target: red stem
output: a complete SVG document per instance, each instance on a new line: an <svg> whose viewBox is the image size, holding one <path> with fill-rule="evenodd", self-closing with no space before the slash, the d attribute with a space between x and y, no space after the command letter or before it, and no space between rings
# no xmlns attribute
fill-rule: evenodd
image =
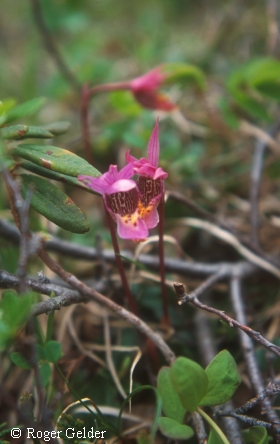
<svg viewBox="0 0 280 444"><path fill-rule="evenodd" d="M101 84L94 87L88 90L91 98L94 95L105 92L109 92L119 90L127 90L131 89L131 82L129 81L126 81L122 82L116 82Z"/></svg>
<svg viewBox="0 0 280 444"><path fill-rule="evenodd" d="M120 275L122 283L127 299L129 306L131 310L134 314L138 315L138 310L135 302L133 298L130 290L122 261L120 255L120 251L113 220L108 212L105 207L107 219L111 235L116 261Z"/></svg>
<svg viewBox="0 0 280 444"><path fill-rule="evenodd" d="M168 309L168 304L166 287L165 280L165 275L164 252L164 195L163 195L159 205L159 263L161 283L162 300L163 308L163 313L162 324L170 327L170 321Z"/></svg>

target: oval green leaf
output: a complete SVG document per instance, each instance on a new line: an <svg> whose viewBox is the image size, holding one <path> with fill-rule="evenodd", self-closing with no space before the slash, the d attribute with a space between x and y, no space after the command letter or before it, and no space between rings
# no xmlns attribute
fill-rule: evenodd
<svg viewBox="0 0 280 444"><path fill-rule="evenodd" d="M198 87L201 91L205 89L205 78L204 74L201 69L196 66L183 63L168 63L162 66L162 71L165 77L164 83L168 84L173 83L191 84Z"/></svg>
<svg viewBox="0 0 280 444"><path fill-rule="evenodd" d="M267 431L264 427L260 426L255 426L246 431L245 429L244 434L245 442L249 444L267 444L269 443L268 438Z"/></svg>
<svg viewBox="0 0 280 444"><path fill-rule="evenodd" d="M10 126L0 129L0 136L4 138L4 139L8 139L19 140L29 138L39 138L48 139L53 138L53 134L50 132L44 129L39 128L34 126L20 125L12 125L14 126Z"/></svg>
<svg viewBox="0 0 280 444"><path fill-rule="evenodd" d="M42 97L39 98L36 98L28 101L22 104L12 107L6 111L7 112L0 116L0 125L11 122L15 121L23 117L34 114L35 113L40 110L45 103L46 99Z"/></svg>
<svg viewBox="0 0 280 444"><path fill-rule="evenodd" d="M188 439L192 437L194 433L191 427L187 426L188 425L183 425L176 421L170 418L164 417L160 417L159 420L158 425L160 430L163 435L173 439L177 439L182 440Z"/></svg>
<svg viewBox="0 0 280 444"><path fill-rule="evenodd" d="M201 400L207 392L208 383L208 379L206 373L200 365L193 361L184 357L180 357L176 359L171 368L171 373L172 381L179 396L182 404L187 411L191 412L195 411Z"/></svg>
<svg viewBox="0 0 280 444"><path fill-rule="evenodd" d="M49 363L45 363L41 365L39 369L39 373L42 385L44 387L47 385L50 379L51 375L51 368Z"/></svg>
<svg viewBox="0 0 280 444"><path fill-rule="evenodd" d="M182 424L186 411L182 405L179 397L176 391L172 381L171 374L171 369L168 367L162 367L158 375L157 383L157 387L160 393L162 400L162 406L164 414L170 418L175 420L179 423Z"/></svg>
<svg viewBox="0 0 280 444"><path fill-rule="evenodd" d="M88 222L85 216L69 197L54 185L40 177L26 174L21 174L23 192L26 194L28 189L33 189L31 204L35 210L60 227L71 232L81 234L89 231L90 227Z"/></svg>
<svg viewBox="0 0 280 444"><path fill-rule="evenodd" d="M22 162L21 163L21 168L23 168L31 172L36 174L47 178L65 183L81 188L90 193L96 195L97 193L90 188L85 185L76 178L77 177L70 176L50 170L46 168L41 167L31 162L24 161Z"/></svg>
<svg viewBox="0 0 280 444"><path fill-rule="evenodd" d="M31 144L25 144L23 145L19 145L11 150L11 154L21 157L34 163L44 168L64 174L75 177L79 175L88 175L96 178L102 174L92 166L84 159L69 151L64 149L52 146L46 146Z"/></svg>
<svg viewBox="0 0 280 444"><path fill-rule="evenodd" d="M31 367L27 360L20 354L22 353L16 352L12 352L10 356L11 361L17 366L23 369L31 369Z"/></svg>
<svg viewBox="0 0 280 444"><path fill-rule="evenodd" d="M205 370L205 372L208 378L208 388L205 397L200 401L199 405L207 406L211 406L223 404L231 398L241 381L234 358L232 356L226 349L216 355Z"/></svg>
<svg viewBox="0 0 280 444"><path fill-rule="evenodd" d="M214 429L211 429L208 439L208 444L224 444L224 442Z"/></svg>
<svg viewBox="0 0 280 444"><path fill-rule="evenodd" d="M45 357L48 362L53 362L51 363L57 362L60 358L62 354L61 344L59 342L55 341L50 341L46 343L44 347Z"/></svg>

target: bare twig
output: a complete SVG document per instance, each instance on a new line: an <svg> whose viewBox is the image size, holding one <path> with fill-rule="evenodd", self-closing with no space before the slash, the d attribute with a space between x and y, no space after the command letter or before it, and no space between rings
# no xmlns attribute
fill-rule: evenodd
<svg viewBox="0 0 280 444"><path fill-rule="evenodd" d="M268 397L274 396L280 393L280 386L270 383L267 388L262 391L259 395L251 399L241 406L240 407L230 411L224 409L220 409L216 411L216 416L230 416L238 419L250 425L255 426L261 426L273 431L276 436L277 443L279 442L280 428L280 421L276 414L275 420L269 423L264 421L261 421L255 418L250 417L243 414L246 413L258 404L263 402L268 399Z"/></svg>
<svg viewBox="0 0 280 444"><path fill-rule="evenodd" d="M165 257L165 268L166 272L173 272L187 276L208 276L219 272L223 268L226 277L232 276L233 271L233 267L238 266L242 271L243 277L254 273L258 270L254 265L244 261L234 263L230 262L211 263L189 262L191 261ZM49 240L45 241L45 249L50 252L55 252L73 258L86 260L90 261L97 260L99 256L97 250L92 247L87 247L63 240L57 237L53 236ZM0 237L10 241L19 246L20 236L16 227L8 222L0 219ZM138 261L152 270L159 270L159 261L158 256L141 254L137 258ZM115 263L115 254L113 250L103 249L103 258L110 263ZM121 255L133 261L135 256L129 251L122 251Z"/></svg>
<svg viewBox="0 0 280 444"><path fill-rule="evenodd" d="M186 295L184 286L181 284L174 283L174 286L179 300L178 303L180 305L187 301L191 298L196 298L203 294L204 292L210 288L224 277L224 272L222 268L221 269L218 273L211 276L198 287L197 287L195 291L189 294L187 294Z"/></svg>
<svg viewBox="0 0 280 444"><path fill-rule="evenodd" d="M250 231L251 238L251 242L255 247L259 247L259 238L258 233L259 225L258 204L260 192L260 187L262 175L264 155L267 147L267 141L263 140L262 138L258 138L256 144L254 153L251 173L250 196L250 210L251 232ZM271 136L275 136L279 129L279 122L271 128L269 132Z"/></svg>
<svg viewBox="0 0 280 444"><path fill-rule="evenodd" d="M54 261L43 249L39 254L40 257L46 265L66 282L81 293L83 295L98 302L103 306L105 306L139 330L142 333L148 337L160 350L165 357L167 362L171 363L175 360L175 355L169 347L163 340L160 335L155 332L144 322L139 318L125 309L104 296L95 290L89 287L80 281L73 275L62 269L59 264Z"/></svg>
<svg viewBox="0 0 280 444"><path fill-rule="evenodd" d="M269 272L275 276L280 280L280 269L273 264L269 262L264 258L259 256L252 251L245 247L238 239L238 238L231 233L209 222L194 218L184 218L183 222L185 225L206 230L214 236L224 241L229 244L234 248L245 258L249 261L261 268Z"/></svg>
<svg viewBox="0 0 280 444"><path fill-rule="evenodd" d="M246 402L245 404L234 410L237 413L242 414L247 412L257 405L257 404L262 402L262 401L268 397L271 397L279 394L280 392L280 385L272 383L269 383L266 389L265 389L255 397Z"/></svg>
<svg viewBox="0 0 280 444"><path fill-rule="evenodd" d="M114 249L115 253L115 257L118 269L121 279L124 290L126 296L127 302L131 310L134 314L138 314L138 309L134 299L133 298L128 282L120 255L120 251L118 241L114 224L112 219L109 213L105 207L105 205L104 204L105 213L106 211L107 220L110 231L112 242Z"/></svg>
<svg viewBox="0 0 280 444"><path fill-rule="evenodd" d="M30 249L29 242L30 244L29 225L29 209L31 197L31 189L27 196L27 199L24 201L22 197L17 183L13 179L11 175L7 170L3 169L3 175L9 195L14 214L18 223L21 234L20 239L20 249L17 274L19 278L19 284L18 289L21 294L26 290L25 281L27 271L27 267L28 261L30 254Z"/></svg>
<svg viewBox="0 0 280 444"><path fill-rule="evenodd" d="M81 85L73 74L69 69L60 53L58 49L55 41L53 37L46 24L42 11L41 7L40 0L30 0L35 23L42 38L46 49L54 61L57 67L63 76L74 89L80 94L81 89Z"/></svg>
<svg viewBox="0 0 280 444"><path fill-rule="evenodd" d="M199 444L207 444L207 436L202 418L197 412L194 412L192 415L192 421L195 429Z"/></svg>
<svg viewBox="0 0 280 444"><path fill-rule="evenodd" d="M174 288L179 300L178 303L180 306L181 299L182 297L184 302L189 302L201 309L205 310L209 312L217 315L227 322L231 327L235 326L243 331L254 340L262 345L266 348L274 353L280 357L280 348L267 340L258 332L245 325L239 323L239 322L227 315L222 311L201 303L197 298L195 292L189 295L185 292L185 288L183 284L179 283L174 283Z"/></svg>
<svg viewBox="0 0 280 444"><path fill-rule="evenodd" d="M255 354L254 350L254 346L253 342L249 336L243 332L244 331L239 330L239 335L243 353L245 359L250 380L254 389L255 393L260 394L264 389L264 385L262 377ZM230 294L233 307L236 319L241 324L245 326L247 324L242 296L241 282L240 278L237 274L232 277L230 284ZM263 410L264 410L269 421L273 422L277 421L277 416L272 408L270 400L265 397L262 401Z"/></svg>

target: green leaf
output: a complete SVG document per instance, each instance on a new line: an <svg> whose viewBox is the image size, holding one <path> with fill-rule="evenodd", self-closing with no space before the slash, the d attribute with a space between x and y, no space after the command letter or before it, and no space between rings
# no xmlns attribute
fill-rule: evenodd
<svg viewBox="0 0 280 444"><path fill-rule="evenodd" d="M255 118L263 120L268 122L272 119L267 111L265 106L262 102L262 98L260 97L257 98L256 90L250 84L248 80L248 73L247 75L248 66L244 65L232 73L227 82L227 86L232 96L237 104Z"/></svg>
<svg viewBox="0 0 280 444"><path fill-rule="evenodd" d="M26 194L28 189L34 189L31 199L31 206L38 212L59 226L71 232L82 234L90 230L90 226L85 216L69 197L54 185L40 177L26 174L21 174L23 192Z"/></svg>
<svg viewBox="0 0 280 444"><path fill-rule="evenodd" d="M202 367L195 362L191 360L184 357L180 357L176 359L171 368L171 373L172 381L180 398L181 402L183 406L187 411L191 412L195 411L201 400L205 395L207 393L208 379L206 374Z"/></svg>
<svg viewBox="0 0 280 444"><path fill-rule="evenodd" d="M45 348L44 345L38 344L37 342L36 347L37 356L39 361L44 360L46 360L45 352Z"/></svg>
<svg viewBox="0 0 280 444"><path fill-rule="evenodd" d="M62 354L61 344L59 342L55 341L50 341L46 343L44 347L45 351L45 356L48 362L53 362L51 363L57 362L60 358Z"/></svg>
<svg viewBox="0 0 280 444"><path fill-rule="evenodd" d="M256 85L256 89L261 93L264 95L265 95L272 99L280 101L280 85L279 81L275 82L269 81L266 82L263 82Z"/></svg>
<svg viewBox="0 0 280 444"><path fill-rule="evenodd" d="M16 101L13 99L5 99L7 100L0 101L0 116L3 116L5 114L16 105Z"/></svg>
<svg viewBox="0 0 280 444"><path fill-rule="evenodd" d="M73 186L79 187L92 194L98 194L90 188L85 185L76 178L77 177L70 176L50 170L39 166L34 163L25 161L23 161L20 166L25 169L29 171L39 175L53 180L60 181L64 183L67 183Z"/></svg>
<svg viewBox="0 0 280 444"><path fill-rule="evenodd" d="M3 292L1 301L0 302L0 348L1 348L14 337L17 332L23 325L26 321L30 312L30 309L33 302L33 296L32 292L18 296L16 292L12 290L7 290Z"/></svg>
<svg viewBox="0 0 280 444"><path fill-rule="evenodd" d="M22 117L30 115L36 113L45 103L46 99L41 97L42 98L36 98L26 102L20 105L13 107L0 117L0 125L3 125L5 123L9 123L16 120L20 119Z"/></svg>
<svg viewBox="0 0 280 444"><path fill-rule="evenodd" d="M272 58L263 58L261 59L255 60L249 63L247 66L246 74L247 80L250 86L255 89L262 94L263 94L274 100L280 100L280 61Z"/></svg>
<svg viewBox="0 0 280 444"><path fill-rule="evenodd" d="M158 425L160 430L163 435L173 439L177 439L182 440L188 439L192 437L194 433L191 427L184 425L181 424L175 420L170 418L164 417L160 417L159 420Z"/></svg>
<svg viewBox="0 0 280 444"><path fill-rule="evenodd" d="M227 100L227 99L223 97L219 102L218 105L220 111L226 124L230 126L230 127L234 129L238 129L239 125L239 120L235 114L231 109L230 105Z"/></svg>
<svg viewBox="0 0 280 444"><path fill-rule="evenodd" d="M163 405L162 406L164 414L170 418L175 420L179 423L182 424L186 411L182 405L179 397L176 391L172 381L171 374L171 369L168 367L162 367L158 375L157 382L157 386L161 396Z"/></svg>
<svg viewBox="0 0 280 444"><path fill-rule="evenodd" d="M200 401L199 405L207 406L211 406L223 404L230 399L240 383L241 379L239 375L235 361L231 354L227 350L223 350L215 356L205 370L205 372L208 378L208 388L205 397Z"/></svg>
<svg viewBox="0 0 280 444"><path fill-rule="evenodd" d="M43 363L40 367L39 369L39 373L42 385L44 387L47 385L50 379L52 371L49 363Z"/></svg>
<svg viewBox="0 0 280 444"><path fill-rule="evenodd" d="M205 89L205 77L203 72L196 66L182 63L167 63L162 67L162 72L166 77L164 83L168 84L178 82L185 84L193 84L199 87L200 91Z"/></svg>
<svg viewBox="0 0 280 444"><path fill-rule="evenodd" d="M79 175L88 175L94 177L98 177L101 173L92 166L85 160L70 151L60 148L52 146L47 146L28 144L20 145L12 149L11 154L21 157L47 169L60 173L75 177Z"/></svg>
<svg viewBox="0 0 280 444"><path fill-rule="evenodd" d="M208 439L208 444L224 444L224 442L220 437L215 430L211 428L210 433Z"/></svg>
<svg viewBox="0 0 280 444"><path fill-rule="evenodd" d="M17 366L23 369L31 369L31 367L29 363L27 361L21 354L22 353L16 352L12 352L10 356L12 362Z"/></svg>
<svg viewBox="0 0 280 444"><path fill-rule="evenodd" d="M263 427L259 426L255 426L243 432L245 440L246 443L251 444L267 444L269 443L268 439L267 430Z"/></svg>
<svg viewBox="0 0 280 444"><path fill-rule="evenodd" d="M10 139L19 140L29 138L44 138L48 139L53 138L53 134L46 130L34 126L18 125L13 125L15 126L10 126L0 129L0 136L1 136L5 139Z"/></svg>

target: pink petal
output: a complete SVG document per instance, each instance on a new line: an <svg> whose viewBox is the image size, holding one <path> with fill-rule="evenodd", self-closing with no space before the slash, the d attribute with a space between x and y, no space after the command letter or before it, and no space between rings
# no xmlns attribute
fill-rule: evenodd
<svg viewBox="0 0 280 444"><path fill-rule="evenodd" d="M113 183L108 189L106 193L107 194L111 194L119 192L126 192L134 188L136 188L136 183L132 180L124 179L120 179Z"/></svg>
<svg viewBox="0 0 280 444"><path fill-rule="evenodd" d="M168 177L168 173L164 171L160 166L159 168L157 168L154 174L153 178L154 180L159 179L163 179L163 180L167 178Z"/></svg>
<svg viewBox="0 0 280 444"><path fill-rule="evenodd" d="M148 214L143 217L143 219L148 229L151 229L158 225L159 220L159 217L157 209L156 205L155 207L154 205Z"/></svg>
<svg viewBox="0 0 280 444"><path fill-rule="evenodd" d="M125 179L129 179L135 174L134 171L133 165L130 163L127 164L127 165L122 168L119 172L117 178L119 179L117 180Z"/></svg>
<svg viewBox="0 0 280 444"><path fill-rule="evenodd" d="M129 216L120 217L122 216L117 215L117 224L118 234L120 238L125 239L138 240L142 240L147 238L149 234L147 227L144 221L139 217L138 212L133 215Z"/></svg>
<svg viewBox="0 0 280 444"><path fill-rule="evenodd" d="M157 121L149 140L148 145L148 160L154 167L158 167L159 155L160 148L159 141L159 119L157 119Z"/></svg>
<svg viewBox="0 0 280 444"><path fill-rule="evenodd" d="M147 161L145 164L136 164L134 168L135 173L139 175L140 176L147 176L153 178L153 177L155 173L155 167L153 166Z"/></svg>
<svg viewBox="0 0 280 444"><path fill-rule="evenodd" d="M160 66L147 73L132 80L130 84L133 92L136 92L140 90L147 90L145 91L153 90L157 89L161 84L164 81L165 77L161 72L162 67Z"/></svg>
<svg viewBox="0 0 280 444"><path fill-rule="evenodd" d="M79 177L78 175L78 180L82 182L87 186L95 191L100 194L105 194L108 188L108 185L106 181L102 176L95 178L90 176L86 176L80 175Z"/></svg>

